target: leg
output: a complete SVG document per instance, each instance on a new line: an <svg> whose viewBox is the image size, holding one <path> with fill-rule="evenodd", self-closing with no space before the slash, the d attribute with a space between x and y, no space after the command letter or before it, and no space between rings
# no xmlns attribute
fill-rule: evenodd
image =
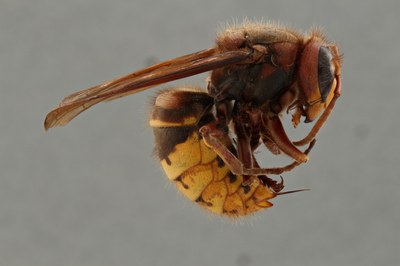
<svg viewBox="0 0 400 266"><path fill-rule="evenodd" d="M308 161L308 156L297 148L290 140L286 134L280 119L278 115L262 114L263 127L263 131L264 135L270 136L271 139L281 151L295 160L296 162L301 163Z"/></svg>
<svg viewBox="0 0 400 266"><path fill-rule="evenodd" d="M224 136L224 133L217 129L216 125L212 123L204 126L199 129L200 133L202 134L203 140L206 144L208 146L214 150L228 166L233 174L240 175L258 176L262 175L273 174L280 174L289 171L293 169L302 163L296 161L286 166L277 168L246 168L242 162L220 141L220 137ZM308 154L316 141L312 141L304 154Z"/></svg>

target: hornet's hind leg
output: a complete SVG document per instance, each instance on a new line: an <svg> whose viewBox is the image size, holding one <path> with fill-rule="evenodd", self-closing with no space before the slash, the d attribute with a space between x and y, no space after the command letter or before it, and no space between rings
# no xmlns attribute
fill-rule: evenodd
<svg viewBox="0 0 400 266"><path fill-rule="evenodd" d="M224 133L214 126L215 124L209 124L200 128L200 132L202 135L204 142L216 152L229 167L233 174L242 175L256 176L272 174L278 175L284 172L290 171L301 163L296 161L292 163L282 167L272 168L246 168L243 164L224 144L219 141L219 139ZM304 154L307 155L315 144L315 140L310 142L309 147L305 150Z"/></svg>

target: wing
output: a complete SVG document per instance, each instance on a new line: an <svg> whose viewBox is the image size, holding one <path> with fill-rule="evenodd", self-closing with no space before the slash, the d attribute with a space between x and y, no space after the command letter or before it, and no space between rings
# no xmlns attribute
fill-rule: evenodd
<svg viewBox="0 0 400 266"><path fill-rule="evenodd" d="M48 113L45 119L44 126L46 130L53 127L66 125L70 121L82 112L99 102L112 100L142 91L163 83L194 75L229 65L236 64L249 64L255 61L252 56L252 51L249 49L243 49L224 52L220 53L216 49L212 48L166 61L108 82L74 93L64 98L58 107Z"/></svg>

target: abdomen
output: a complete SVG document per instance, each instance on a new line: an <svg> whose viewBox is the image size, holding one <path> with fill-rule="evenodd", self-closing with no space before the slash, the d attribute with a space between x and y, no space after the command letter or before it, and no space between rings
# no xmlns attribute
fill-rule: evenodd
<svg viewBox="0 0 400 266"><path fill-rule="evenodd" d="M169 180L173 181L181 192L192 201L196 202L201 206L216 214L232 216L244 216L273 205L268 200L277 195L260 181L258 177L250 177L244 186L242 175L233 175L221 158L210 148L205 144L199 132L200 127L209 123L215 122L215 118L211 111L215 100L207 94L197 89L187 89L183 88L163 91L157 96L153 104L150 121L150 125L153 129L156 144L155 151ZM220 140L229 148L234 151L234 146L227 135Z"/></svg>

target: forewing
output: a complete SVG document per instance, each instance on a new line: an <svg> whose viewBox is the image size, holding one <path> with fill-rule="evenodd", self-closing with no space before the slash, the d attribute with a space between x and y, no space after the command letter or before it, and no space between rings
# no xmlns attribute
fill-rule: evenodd
<svg viewBox="0 0 400 266"><path fill-rule="evenodd" d="M46 117L44 124L46 130L53 127L66 125L71 120L82 112L94 105L100 102L126 96L132 94L145 90L160 84L190 76L225 66L235 64L252 63L251 51L246 49L230 51L222 53L218 53L215 49L209 49L187 55L163 62L147 68L122 77L72 94L64 98L58 107L50 112Z"/></svg>

